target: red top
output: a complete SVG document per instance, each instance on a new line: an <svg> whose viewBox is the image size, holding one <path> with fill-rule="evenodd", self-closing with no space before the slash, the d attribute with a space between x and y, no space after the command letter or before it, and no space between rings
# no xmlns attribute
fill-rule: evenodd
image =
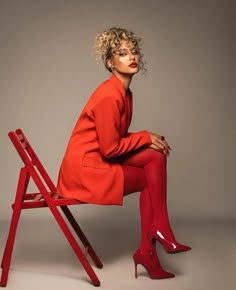
<svg viewBox="0 0 236 290"><path fill-rule="evenodd" d="M134 133L128 133L128 129L132 118L132 94L130 90L126 92L121 82L116 76L112 74L111 78L103 82L94 92L85 106L72 132L61 166L58 179L58 194L65 197L77 199L84 202L99 204L110 204L121 205L123 202L123 196L124 180L123 171L119 163L114 161L116 156L117 157L146 145L151 144L151 139L148 131L142 131Z"/></svg>

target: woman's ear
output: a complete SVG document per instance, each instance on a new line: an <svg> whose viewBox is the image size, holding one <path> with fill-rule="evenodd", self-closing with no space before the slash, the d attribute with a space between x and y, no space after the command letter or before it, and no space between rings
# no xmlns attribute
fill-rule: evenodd
<svg viewBox="0 0 236 290"><path fill-rule="evenodd" d="M106 66L112 70L114 66L112 59L107 59L106 62Z"/></svg>

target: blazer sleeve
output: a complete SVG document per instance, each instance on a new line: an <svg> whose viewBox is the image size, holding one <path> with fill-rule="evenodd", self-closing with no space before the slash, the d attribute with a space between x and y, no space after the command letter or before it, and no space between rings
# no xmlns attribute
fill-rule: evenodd
<svg viewBox="0 0 236 290"><path fill-rule="evenodd" d="M100 149L101 154L106 158L113 158L129 152L139 148L143 146L151 144L151 139L150 135L146 130L138 132L132 133L128 133L126 136L120 137L121 108L121 105L119 100L113 97L107 97L102 100L95 106L93 110L94 118Z"/></svg>

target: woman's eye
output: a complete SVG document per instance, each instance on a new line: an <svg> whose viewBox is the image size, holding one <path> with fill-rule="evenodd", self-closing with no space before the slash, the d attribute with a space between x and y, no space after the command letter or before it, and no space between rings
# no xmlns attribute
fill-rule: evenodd
<svg viewBox="0 0 236 290"><path fill-rule="evenodd" d="M128 54L124 52L122 52L118 55L122 56L126 56Z"/></svg>

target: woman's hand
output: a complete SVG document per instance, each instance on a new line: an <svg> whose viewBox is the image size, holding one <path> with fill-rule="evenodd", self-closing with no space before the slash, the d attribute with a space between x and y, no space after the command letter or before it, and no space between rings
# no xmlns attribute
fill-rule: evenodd
<svg viewBox="0 0 236 290"><path fill-rule="evenodd" d="M149 147L155 150L159 151L163 153L168 157L171 149L166 140L164 136L157 135L159 134L149 132L152 142L152 143Z"/></svg>

